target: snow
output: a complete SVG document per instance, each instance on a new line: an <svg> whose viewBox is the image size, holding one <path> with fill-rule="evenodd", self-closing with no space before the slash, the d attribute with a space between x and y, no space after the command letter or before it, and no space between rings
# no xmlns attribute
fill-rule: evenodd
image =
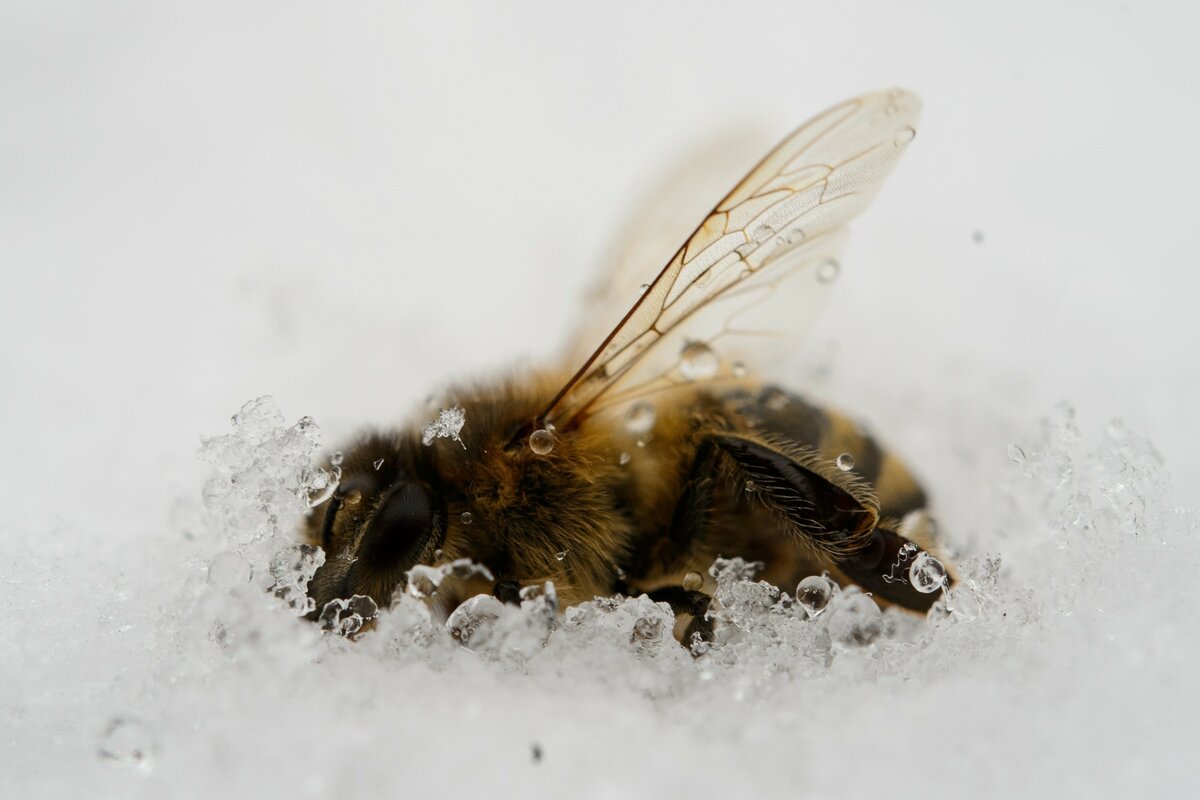
<svg viewBox="0 0 1200 800"><path fill-rule="evenodd" d="M166 6L125 3L95 9L63 2L0 9L0 187L0 432L9 460L1 486L0 769L13 796L210 797L448 794L593 797L688 796L1192 796L1200 787L1189 760L1200 738L1200 641L1192 599L1198 532L1197 244L1192 234L1199 102L1184 84L1200 65L1189 38L1198 20L1191 4L796 7L782 2L730 32L729 7L657 4L628 18L476 5L417 10L387 5ZM818 615L723 564L718 641L695 657L671 641L669 610L640 597L558 610L551 586L527 592L520 609L478 601L445 626L407 593L391 611L351 602L314 625L300 587L326 554L293 545L294 520L336 483L336 464L319 462L363 427L438 411L421 400L444 383L554 356L625 209L684 148L749 119L774 137L830 102L889 83L917 89L927 109L911 151L855 230L823 319L784 382L860 415L922 474L959 581L926 620L876 608L861 592L838 591Z"/></svg>

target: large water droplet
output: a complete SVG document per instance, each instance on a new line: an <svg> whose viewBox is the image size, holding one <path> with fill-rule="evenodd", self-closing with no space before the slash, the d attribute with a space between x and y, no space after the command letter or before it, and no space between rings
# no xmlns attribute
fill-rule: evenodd
<svg viewBox="0 0 1200 800"><path fill-rule="evenodd" d="M530 448L535 454L542 455L550 453L554 448L555 443L553 435L546 429L534 430L529 439Z"/></svg>
<svg viewBox="0 0 1200 800"><path fill-rule="evenodd" d="M943 587L947 579L947 573L943 563L927 553L922 552L914 559L909 572L909 579L914 588L923 593L932 593Z"/></svg>
<svg viewBox="0 0 1200 800"><path fill-rule="evenodd" d="M835 589L833 582L827 577L817 575L804 578L798 585L796 591L796 599L799 606L804 609L810 618L814 618L826 609Z"/></svg>
<svg viewBox="0 0 1200 800"><path fill-rule="evenodd" d="M837 457L836 462L838 469L845 472L852 470L856 462L850 453L842 453Z"/></svg>
<svg viewBox="0 0 1200 800"><path fill-rule="evenodd" d="M818 265L816 275L818 282L825 284L830 284L837 280L840 274L841 268L840 262L832 257L823 261Z"/></svg>
<svg viewBox="0 0 1200 800"><path fill-rule="evenodd" d="M686 380L691 381L711 378L717 373L719 366L719 357L706 343L695 341L687 344L683 350L680 363L680 372Z"/></svg>
<svg viewBox="0 0 1200 800"><path fill-rule="evenodd" d="M636 435L647 433L653 428L656 421L656 411L654 406L646 401L639 401L630 408L625 417L625 424L628 431Z"/></svg>

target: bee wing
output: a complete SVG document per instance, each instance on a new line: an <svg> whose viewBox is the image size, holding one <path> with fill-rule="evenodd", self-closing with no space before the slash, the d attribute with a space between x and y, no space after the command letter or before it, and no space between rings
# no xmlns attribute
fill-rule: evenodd
<svg viewBox="0 0 1200 800"><path fill-rule="evenodd" d="M746 125L709 138L671 164L632 207L604 259L604 266L585 296L580 320L575 326L566 353L570 366L577 366L593 354L597 344L611 331L616 318L614 311L623 311L645 291L654 272L670 259L678 247L692 232L697 220L704 218L724 192L744 176L747 164L752 164L772 144L764 134Z"/></svg>
<svg viewBox="0 0 1200 800"><path fill-rule="evenodd" d="M541 418L564 429L601 409L650 393L721 375L722 358L747 342L761 350L788 342L787 332L755 326L770 305L788 310L793 322L806 322L809 315L798 308L817 291L822 276L838 268L835 259L847 223L867 205L914 136L920 101L907 91L891 90L847 100L810 120L777 146L723 199L680 248L631 309L549 405Z"/></svg>

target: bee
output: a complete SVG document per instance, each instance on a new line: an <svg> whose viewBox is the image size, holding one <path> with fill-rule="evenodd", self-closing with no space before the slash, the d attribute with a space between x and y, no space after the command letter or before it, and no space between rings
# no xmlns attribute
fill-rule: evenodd
<svg viewBox="0 0 1200 800"><path fill-rule="evenodd" d="M305 522L305 537L329 555L309 584L318 613L328 601L363 595L386 607L412 567L468 559L487 568L441 586L435 599L445 614L480 592L515 603L522 588L551 581L566 606L600 596L645 594L674 608L681 642L712 635L706 616L714 582L705 576L717 556L761 561L764 579L788 591L806 576L827 572L840 583L858 585L882 601L920 612L937 599L899 574L918 549L905 519L920 519L928 498L907 467L846 417L754 376L796 345L787 332L805 323L803 305L835 275L846 224L866 206L914 137L920 101L905 90L890 90L848 100L818 115L786 138L719 202L576 369L521 372L495 381L453 386L443 395L439 419L402 430L369 432L344 452L339 488ZM608 293L618 297L627 289L617 280Z"/></svg>

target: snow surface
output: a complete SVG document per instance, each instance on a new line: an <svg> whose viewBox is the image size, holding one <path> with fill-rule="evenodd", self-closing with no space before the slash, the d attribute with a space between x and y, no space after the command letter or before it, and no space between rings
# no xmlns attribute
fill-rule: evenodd
<svg viewBox="0 0 1200 800"><path fill-rule="evenodd" d="M0 366L0 432L10 458L0 492L2 794L23 797L398 796L402 794L599 797L682 796L1191 796L1200 790L1190 759L1200 741L1200 641L1192 596L1200 559L1195 487L1200 476L1194 214L1198 172L1194 4L876 4L812 9L781 1L738 20L727 5L655 4L601 17L598 9L301 4L9 3L0 8ZM408 599L355 642L297 619L303 575L324 555L290 548L291 519L330 484L311 464L360 428L405 418L438 383L552 356L630 201L686 146L751 120L773 138L832 101L891 83L917 89L927 107L916 143L856 230L824 319L786 382L863 416L921 472L964 581L932 620L876 612L863 596L843 591L814 621L752 582L725 582L725 634L697 659L667 640L666 610L644 600L593 604L553 617L551 595L529 596L522 611L480 607L464 649ZM327 627L354 628L350 607Z"/></svg>

